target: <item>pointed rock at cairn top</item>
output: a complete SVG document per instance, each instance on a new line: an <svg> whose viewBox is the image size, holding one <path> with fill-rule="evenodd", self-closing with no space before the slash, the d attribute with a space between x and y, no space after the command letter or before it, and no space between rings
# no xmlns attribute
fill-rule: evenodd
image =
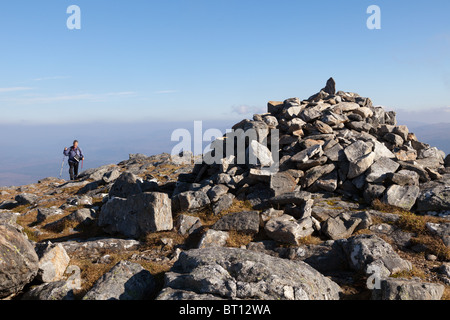
<svg viewBox="0 0 450 320"><path fill-rule="evenodd" d="M333 78L331 77L327 82L325 88L324 88L321 90L331 95L335 95L336 91L336 84Z"/></svg>

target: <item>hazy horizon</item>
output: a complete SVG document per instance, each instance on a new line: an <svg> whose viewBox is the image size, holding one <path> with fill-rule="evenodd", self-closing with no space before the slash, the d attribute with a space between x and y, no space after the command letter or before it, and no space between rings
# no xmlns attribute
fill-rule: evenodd
<svg viewBox="0 0 450 320"><path fill-rule="evenodd" d="M17 186L34 183L41 179L48 177L59 177L62 161L64 157L62 153L64 147L69 147L74 139L78 139L85 155L84 170L108 164L115 164L127 159L131 153L142 153L150 156L166 152L170 153L172 149L178 142L171 142L171 135L174 130L180 128L186 129L193 133L194 123L186 120L186 122L164 122L125 124L116 123L112 124L84 124L67 126L63 125L0 125L0 149L2 153L0 160L0 186ZM437 130L439 126L435 124L403 121L399 118L399 124L406 124L410 129L417 134L420 141L428 143L436 142L437 146L448 154L450 153L450 142ZM212 128L217 128L223 133L238 121L223 120L225 121L203 121L203 131ZM65 160L62 178L68 179L67 157ZM450 129L450 123L444 123L444 130Z"/></svg>

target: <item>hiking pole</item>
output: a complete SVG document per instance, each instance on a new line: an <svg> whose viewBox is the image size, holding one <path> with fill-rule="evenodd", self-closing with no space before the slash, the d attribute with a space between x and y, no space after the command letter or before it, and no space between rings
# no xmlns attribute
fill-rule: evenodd
<svg viewBox="0 0 450 320"><path fill-rule="evenodd" d="M59 177L61 180L64 165L65 161L65 157L67 156L64 155L61 167L60 175Z"/></svg>

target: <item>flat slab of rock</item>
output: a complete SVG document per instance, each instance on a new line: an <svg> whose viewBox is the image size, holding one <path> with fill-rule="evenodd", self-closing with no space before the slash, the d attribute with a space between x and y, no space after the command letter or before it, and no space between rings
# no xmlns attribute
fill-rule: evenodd
<svg viewBox="0 0 450 320"><path fill-rule="evenodd" d="M383 157L379 159L370 167L370 168L367 173L366 181L370 183L381 183L387 178L387 174L396 172L396 171L400 166L398 163L388 158L384 157Z"/></svg>
<svg viewBox="0 0 450 320"><path fill-rule="evenodd" d="M228 193L224 195L218 200L218 201L213 204L212 209L213 213L216 215L217 215L231 207L235 198L234 194Z"/></svg>
<svg viewBox="0 0 450 320"><path fill-rule="evenodd" d="M311 199L311 193L302 191L297 192L285 193L284 194L271 198L270 201L272 204L279 205L293 204L300 205L304 204L307 200Z"/></svg>
<svg viewBox="0 0 450 320"><path fill-rule="evenodd" d="M243 212L231 213L224 216L212 226L213 229L223 231L237 231L251 233L258 233L259 229L260 221L260 216L258 211L245 211Z"/></svg>
<svg viewBox="0 0 450 320"><path fill-rule="evenodd" d="M418 195L419 197L420 190L418 186L407 186L391 185L386 191L383 201L388 204L394 206L402 208L406 210L410 210L416 202Z"/></svg>
<svg viewBox="0 0 450 320"><path fill-rule="evenodd" d="M427 221L426 226L429 232L438 236L443 240L444 244L448 247L450 247L450 222L448 223L434 223L428 222Z"/></svg>
<svg viewBox="0 0 450 320"><path fill-rule="evenodd" d="M172 300L191 300L199 301L204 300L208 301L215 300L225 300L225 299L209 294L198 294L192 291L188 291L169 288L166 288L161 291L156 299L157 300L163 300L161 301L167 300L171 301Z"/></svg>
<svg viewBox="0 0 450 320"><path fill-rule="evenodd" d="M390 279L381 280L381 290L374 290L373 299L380 300L441 300L445 288L443 285L435 283L427 283L417 280L411 280L388 278Z"/></svg>
<svg viewBox="0 0 450 320"><path fill-rule="evenodd" d="M57 215L61 215L65 212L61 209L56 207L53 207L49 208L38 208L37 218L37 222L40 223L44 221L49 217Z"/></svg>
<svg viewBox="0 0 450 320"><path fill-rule="evenodd" d="M209 205L211 201L206 192L200 191L188 191L180 193L173 198L172 201L174 204L174 208L180 211L194 212L202 209Z"/></svg>
<svg viewBox="0 0 450 320"><path fill-rule="evenodd" d="M170 272L166 273L165 286L174 290L184 292L189 291L196 294L207 295L229 299L293 300L339 300L340 286L322 275L306 263L299 261L292 261L274 257L261 253L243 249L229 248L209 248L192 250L182 253Z"/></svg>
<svg viewBox="0 0 450 320"><path fill-rule="evenodd" d="M63 242L61 243L65 250L70 254L84 252L91 252L94 254L103 250L117 252L130 250L134 250L140 245L139 241L132 239L105 238L92 238L87 240L75 240Z"/></svg>
<svg viewBox="0 0 450 320"><path fill-rule="evenodd" d="M286 193L293 192L297 184L296 180L293 177L289 172L278 172L270 177L270 188L273 192L275 197L276 196Z"/></svg>
<svg viewBox="0 0 450 320"><path fill-rule="evenodd" d="M200 218L192 216L181 214L177 219L175 226L178 231L181 235L191 234L197 232L202 226L202 222L201 224Z"/></svg>

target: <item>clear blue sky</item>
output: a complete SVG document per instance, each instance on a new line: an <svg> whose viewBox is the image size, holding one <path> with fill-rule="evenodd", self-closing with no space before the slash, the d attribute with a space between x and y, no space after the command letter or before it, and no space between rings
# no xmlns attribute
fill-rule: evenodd
<svg viewBox="0 0 450 320"><path fill-rule="evenodd" d="M357 92L373 99L376 104L420 112L445 108L441 121L450 121L450 0L421 1L347 0L288 1L246 0L174 0L167 1L126 0L15 0L2 2L0 6L0 32L2 44L0 54L0 123L38 123L176 120L236 119L263 110L268 100L281 100L291 97L307 98L323 86L328 77L333 76L337 82L338 89ZM382 30L367 30L367 7L373 4L380 6L382 15ZM82 30L67 30L67 7L73 4L81 7Z"/></svg>

